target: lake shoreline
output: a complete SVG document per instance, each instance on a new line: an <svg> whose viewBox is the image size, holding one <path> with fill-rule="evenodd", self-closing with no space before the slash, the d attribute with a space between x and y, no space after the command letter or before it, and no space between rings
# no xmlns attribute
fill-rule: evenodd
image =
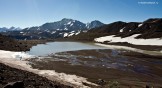
<svg viewBox="0 0 162 88"><path fill-rule="evenodd" d="M121 42L111 43L104 41L106 42L96 42L93 40L88 40L82 39L84 40L79 40L71 38L61 38L59 39L55 39L55 41L68 41L77 42L90 43L99 43L107 45L111 45L122 46L130 47L144 50L151 50L158 51L162 51L162 44L161 46L151 45L136 45L125 42Z"/></svg>

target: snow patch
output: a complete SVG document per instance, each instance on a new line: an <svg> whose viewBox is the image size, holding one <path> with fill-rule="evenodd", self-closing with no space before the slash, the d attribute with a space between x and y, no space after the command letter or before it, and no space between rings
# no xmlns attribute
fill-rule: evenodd
<svg viewBox="0 0 162 88"><path fill-rule="evenodd" d="M70 27L73 26L73 22L71 25L70 23Z"/></svg>
<svg viewBox="0 0 162 88"><path fill-rule="evenodd" d="M120 28L120 32L123 32L124 27L125 28L124 26L121 30Z"/></svg>
<svg viewBox="0 0 162 88"><path fill-rule="evenodd" d="M27 30L28 30L32 27L28 27Z"/></svg>
<svg viewBox="0 0 162 88"><path fill-rule="evenodd" d="M64 30L68 30L65 26Z"/></svg>
<svg viewBox="0 0 162 88"><path fill-rule="evenodd" d="M86 30L83 31L84 33L88 31Z"/></svg>
<svg viewBox="0 0 162 88"><path fill-rule="evenodd" d="M139 24L138 27L140 27L144 24Z"/></svg>
<svg viewBox="0 0 162 88"><path fill-rule="evenodd" d="M24 52L16 52L8 51L0 50L0 55L1 53L0 58L5 58L3 59L8 58L12 59L12 58L14 59L21 60L19 59L24 60L29 58L33 58L35 56L31 55L30 55Z"/></svg>
<svg viewBox="0 0 162 88"><path fill-rule="evenodd" d="M69 33L74 33L76 31L72 31Z"/></svg>
<svg viewBox="0 0 162 88"><path fill-rule="evenodd" d="M155 45L162 46L162 39L158 38L146 39L136 39L134 38L138 36L141 34L134 34L134 35L127 37L123 38L119 37L114 37L115 35L106 36L93 39L97 42L101 42L108 41L111 43L122 42L126 42L131 44L140 45Z"/></svg>
<svg viewBox="0 0 162 88"><path fill-rule="evenodd" d="M38 32L38 34L41 34L43 32Z"/></svg>
<svg viewBox="0 0 162 88"><path fill-rule="evenodd" d="M56 31L54 31L50 34L52 34L56 33Z"/></svg>
<svg viewBox="0 0 162 88"><path fill-rule="evenodd" d="M71 33L68 35L69 37L74 35L76 33Z"/></svg>
<svg viewBox="0 0 162 88"><path fill-rule="evenodd" d="M40 30L40 28L37 28L37 30Z"/></svg>
<svg viewBox="0 0 162 88"><path fill-rule="evenodd" d="M15 53L11 54L13 58L20 60L24 60L27 59L35 57L24 52L13 52Z"/></svg>
<svg viewBox="0 0 162 88"><path fill-rule="evenodd" d="M79 30L77 33L74 34L77 35L81 32Z"/></svg>
<svg viewBox="0 0 162 88"><path fill-rule="evenodd" d="M44 31L49 32L51 32L47 29Z"/></svg>
<svg viewBox="0 0 162 88"><path fill-rule="evenodd" d="M71 23L71 21L66 24L70 25Z"/></svg>
<svg viewBox="0 0 162 88"><path fill-rule="evenodd" d="M64 36L62 37L67 37L68 35L68 33L64 33Z"/></svg>

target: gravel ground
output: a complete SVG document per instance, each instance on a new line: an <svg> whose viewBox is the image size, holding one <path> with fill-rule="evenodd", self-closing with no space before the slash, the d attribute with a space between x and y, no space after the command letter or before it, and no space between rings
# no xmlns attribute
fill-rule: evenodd
<svg viewBox="0 0 162 88"><path fill-rule="evenodd" d="M30 72L25 71L10 67L5 65L1 63L0 64L0 88L2 88L8 84L14 82L21 82L23 84L24 88L72 88L72 87L65 85L64 85L60 83L51 81L43 77L37 75Z"/></svg>

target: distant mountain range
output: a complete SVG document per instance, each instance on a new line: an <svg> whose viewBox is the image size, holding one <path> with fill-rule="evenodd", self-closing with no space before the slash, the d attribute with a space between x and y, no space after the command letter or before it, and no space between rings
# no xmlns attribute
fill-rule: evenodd
<svg viewBox="0 0 162 88"><path fill-rule="evenodd" d="M21 30L21 28L17 27L19 28L13 27L9 27L11 28L2 27L4 28L0 28L0 32L1 32L14 31Z"/></svg>
<svg viewBox="0 0 162 88"><path fill-rule="evenodd" d="M59 21L55 22L46 23L40 26L33 27L29 27L24 29L15 31L11 31L3 32L3 34L8 35L15 38L20 39L39 39L56 38L60 38L72 36L72 35L76 35L82 32L86 32L91 29L94 28L99 27L104 25L105 24L101 22L96 20L89 23L84 23L77 20L69 19L65 18Z"/></svg>
<svg viewBox="0 0 162 88"><path fill-rule="evenodd" d="M135 34L140 34L135 38L141 38L145 39L154 38L161 38L162 40L162 18L153 18L146 20L142 22L125 22L119 21L108 24L105 24L101 22L96 20L89 23L84 23L77 20L69 19L65 18L61 20L56 22L46 23L40 26L32 27L30 27L20 30L14 28L10 28L10 30L15 30L13 31L2 32L2 34L19 39L48 39L65 38L79 40L88 40L93 41L94 39L95 38L105 36L113 35L118 37L122 37L122 38L131 36ZM5 30L9 30L4 28L3 28Z"/></svg>

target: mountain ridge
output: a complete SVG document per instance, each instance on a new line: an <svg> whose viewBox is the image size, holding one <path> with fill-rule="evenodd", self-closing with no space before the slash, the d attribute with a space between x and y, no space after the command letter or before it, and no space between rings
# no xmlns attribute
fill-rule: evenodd
<svg viewBox="0 0 162 88"><path fill-rule="evenodd" d="M125 22L119 21L104 25L100 27L94 28L85 33L81 33L78 35L72 37L70 38L81 40L88 40L93 41L94 39L95 38L105 36L113 35L117 37L121 37L122 38L131 36L135 34L141 34L135 37L136 38L146 39L155 38L162 38L162 18L151 18L149 19L148 19L142 22Z"/></svg>
<svg viewBox="0 0 162 88"><path fill-rule="evenodd" d="M8 35L17 39L39 39L56 38L61 38L68 37L70 36L79 34L81 32L85 32L92 28L98 27L103 25L105 24L101 22L96 20L91 22L90 23L87 28L87 24L80 21L71 19L63 18L62 20L54 22L51 22L45 23L39 26L28 27L23 29L19 31L9 31L2 34Z"/></svg>
<svg viewBox="0 0 162 88"><path fill-rule="evenodd" d="M1 32L14 31L21 30L21 28L19 27L13 27L13 26L9 28L5 27L0 28L0 32Z"/></svg>
<svg viewBox="0 0 162 88"><path fill-rule="evenodd" d="M50 39L65 38L69 38L85 40L89 40L93 41L94 38L105 36L114 35L117 37L123 37L121 38L132 36L130 35L137 34L141 34L135 37L137 38L141 38L145 39L154 38L162 38L162 18L151 18L146 20L142 22L128 22L118 21L108 24L103 24L96 20L86 24L76 20L63 18L65 19L63 19L59 21L46 23L41 25L42 26L30 27L26 28L20 31L8 32L2 34L7 35L8 35L17 39Z"/></svg>

